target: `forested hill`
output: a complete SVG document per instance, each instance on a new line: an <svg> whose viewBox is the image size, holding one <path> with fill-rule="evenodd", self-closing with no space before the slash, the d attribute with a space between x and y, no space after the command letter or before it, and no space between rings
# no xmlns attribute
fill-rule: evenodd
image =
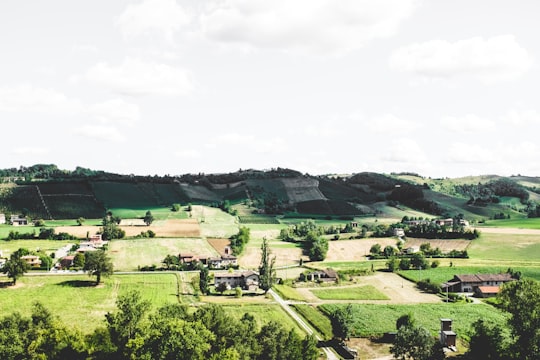
<svg viewBox="0 0 540 360"><path fill-rule="evenodd" d="M289 169L278 168L264 171L250 169L224 174L193 174L157 176L124 175L78 167L72 171L59 169L56 165L41 165L0 170L0 213L28 215L32 218L52 219L79 218L101 218L107 210L117 208L150 208L180 204L202 204L227 208L230 204L243 203L250 207L254 213L297 215L317 215L327 217L348 217L374 215L383 217L403 213L410 210L433 216L455 216L461 214L472 219L511 217L522 217L533 215L540 200L540 178L520 176L504 177L494 175L455 179L430 179L412 173L386 174L363 172L345 176L313 176Z"/></svg>

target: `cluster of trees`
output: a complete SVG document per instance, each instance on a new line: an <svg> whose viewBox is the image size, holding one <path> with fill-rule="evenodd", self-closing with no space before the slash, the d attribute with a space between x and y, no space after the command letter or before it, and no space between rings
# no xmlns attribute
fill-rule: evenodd
<svg viewBox="0 0 540 360"><path fill-rule="evenodd" d="M469 197L468 204L482 206L491 203L500 203L500 197L515 197L519 198L521 203L525 204L529 198L529 194L526 189L526 188L510 179L502 178L484 184L480 183L476 184L471 184L455 185L455 189L459 194Z"/></svg>
<svg viewBox="0 0 540 360"><path fill-rule="evenodd" d="M234 255L238 256L239 255L244 251L245 245L249 242L250 238L250 229L247 227L240 227L238 233L230 237L230 243L231 249Z"/></svg>
<svg viewBox="0 0 540 360"><path fill-rule="evenodd" d="M118 226L121 220L120 216L114 216L109 210L102 220L102 224L101 233L103 240L121 239L125 237L125 231Z"/></svg>
<svg viewBox="0 0 540 360"><path fill-rule="evenodd" d="M142 298L139 292L130 292L119 297L116 303L117 310L105 315L105 326L100 326L92 334L84 335L79 331L63 324L41 304L35 303L30 317L23 317L19 313L3 316L0 320L0 358L8 360L23 359L68 359L72 360L125 359L248 360L301 359L316 360L319 354L314 337L302 337L293 330L288 330L276 322L270 322L259 327L253 316L246 313L240 320L228 315L220 306L210 305L199 307L195 312L191 312L186 305L176 304L166 305L152 312L150 303Z"/></svg>
<svg viewBox="0 0 540 360"><path fill-rule="evenodd" d="M48 228L42 227L36 235L35 229L31 232L22 232L11 230L8 234L6 240L36 239L35 238L50 240L72 240L77 239L77 237L66 232L62 232L56 233L54 228Z"/></svg>
<svg viewBox="0 0 540 360"><path fill-rule="evenodd" d="M316 225L314 221L310 219L304 222L280 230L279 238L284 241L293 242L301 242L306 253L309 257L311 261L321 261L325 259L328 251L328 239L322 236L328 233L325 227ZM333 226L332 231L335 229Z"/></svg>
<svg viewBox="0 0 540 360"><path fill-rule="evenodd" d="M437 339L430 334L429 330L422 326L416 324L411 314L406 314L397 319L396 323L397 331L394 342L390 350L395 359L402 360L414 359L415 360L440 360L445 359L445 355L443 347Z"/></svg>

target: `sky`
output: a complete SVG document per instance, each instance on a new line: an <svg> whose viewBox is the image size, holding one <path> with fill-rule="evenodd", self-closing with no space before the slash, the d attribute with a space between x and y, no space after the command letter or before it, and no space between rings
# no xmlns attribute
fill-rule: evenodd
<svg viewBox="0 0 540 360"><path fill-rule="evenodd" d="M123 174L150 175L233 172L242 169L288 168L313 175L373 172L414 172L427 177L454 177L491 174L540 176L540 101L540 44L538 40L540 4L538 0L271 0L47 0L1 0L0 5L0 138L2 153L0 169L54 163L61 169L74 170L77 166Z"/></svg>

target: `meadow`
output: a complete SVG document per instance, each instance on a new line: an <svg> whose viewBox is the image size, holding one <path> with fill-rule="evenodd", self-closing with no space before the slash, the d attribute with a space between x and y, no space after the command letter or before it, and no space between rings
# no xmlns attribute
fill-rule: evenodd
<svg viewBox="0 0 540 360"><path fill-rule="evenodd" d="M215 256L219 255L215 249L204 239L198 238L152 238L150 239L125 239L112 241L109 246L109 254L113 261L115 271L136 271L139 267L157 265L159 268L162 264L162 260L168 255L177 255L181 253L187 253L208 256Z"/></svg>
<svg viewBox="0 0 540 360"><path fill-rule="evenodd" d="M500 227L507 228L530 229L540 229L540 218L512 218L510 219L492 220L488 220L481 224L483 228L484 227Z"/></svg>
<svg viewBox="0 0 540 360"><path fill-rule="evenodd" d="M389 300L390 298L381 292L371 285L365 285L360 287L344 288L320 289L310 290L315 295L320 299L325 300Z"/></svg>
<svg viewBox="0 0 540 360"><path fill-rule="evenodd" d="M486 321L492 321L500 326L504 327L506 319L506 314L489 305L479 304L461 304L443 303L439 304L393 305L351 304L354 318L353 329L354 336L368 337L379 336L387 332L396 331L396 320L402 315L411 313L417 324L426 328L435 336L440 329L440 318L449 318L453 320L453 324L452 329L461 337L468 339L472 329L471 325L477 320L482 319ZM347 305L342 304L326 304L318 307L324 314L330 314L338 308L342 308Z"/></svg>
<svg viewBox="0 0 540 360"><path fill-rule="evenodd" d="M95 286L95 278L84 274L76 275L35 276L27 275L18 280L17 285L4 287L0 292L0 302L3 314L8 314L16 311L25 316L29 316L34 302L40 302L65 324L78 328L84 333L89 333L99 326L104 324L104 314L115 311L115 302L119 296L131 290L136 290L140 292L143 299L150 301L154 308L170 303L177 303L177 279L174 274L160 273L150 274L146 273L134 275L115 275L109 278L104 278L102 284ZM8 278L0 278L4 284L8 283Z"/></svg>

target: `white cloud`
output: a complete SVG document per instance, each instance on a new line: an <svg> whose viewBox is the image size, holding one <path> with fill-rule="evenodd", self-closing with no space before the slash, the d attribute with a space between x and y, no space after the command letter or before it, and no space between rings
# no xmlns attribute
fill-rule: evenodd
<svg viewBox="0 0 540 360"><path fill-rule="evenodd" d="M447 159L446 157L447 162L464 163L490 163L494 161L494 156L493 152L481 146L476 144L471 144L463 143L457 142L459 143L453 143L448 150Z"/></svg>
<svg viewBox="0 0 540 360"><path fill-rule="evenodd" d="M111 142L123 142L126 140L123 134L115 127L111 126L89 125L85 125L75 130L75 134L78 135L89 138Z"/></svg>
<svg viewBox="0 0 540 360"><path fill-rule="evenodd" d="M533 61L531 56L526 49L520 46L512 35L504 35L486 39L478 37L452 42L441 40L435 40L422 43L417 43L397 49L392 54L389 61L390 67L398 71L409 72L428 78L451 78L459 76L472 76L488 83L499 81L512 80L524 74L532 65Z"/></svg>
<svg viewBox="0 0 540 360"><path fill-rule="evenodd" d="M292 49L325 54L343 54L359 48L369 41L394 35L403 20L412 14L416 4L416 0L341 0L337 2L332 0L276 0L272 1L262 0L225 0L213 2L201 17L202 32L210 38L219 41L246 44L256 47L283 49L288 50Z"/></svg>
<svg viewBox="0 0 540 360"><path fill-rule="evenodd" d="M95 104L89 107L88 112L95 117L101 122L105 124L113 123L115 124L132 125L139 121L140 117L140 111L138 105L127 102L121 99L113 99L97 104Z"/></svg>
<svg viewBox="0 0 540 360"><path fill-rule="evenodd" d="M126 38L149 34L157 34L164 37L167 41L172 42L174 34L190 22L190 17L182 7L177 4L175 0L146 0L137 4L130 4L116 20L116 24Z"/></svg>
<svg viewBox="0 0 540 360"><path fill-rule="evenodd" d="M122 64L116 67L110 65L104 62L99 63L90 68L86 74L86 79L90 82L110 88L113 91L122 94L134 96L139 95L158 95L173 96L184 95L188 93L192 90L192 84L186 70L159 63L147 62L138 59L130 58L126 58Z"/></svg>
<svg viewBox="0 0 540 360"><path fill-rule="evenodd" d="M513 125L529 125L540 124L540 113L535 110L510 110L503 118L505 121Z"/></svg>
<svg viewBox="0 0 540 360"><path fill-rule="evenodd" d="M404 132L416 129L418 126L418 124L414 122L400 118L392 114L384 114L384 115L372 118L367 125L368 129L374 132L381 133L400 132Z"/></svg>
<svg viewBox="0 0 540 360"><path fill-rule="evenodd" d="M49 153L49 149L41 147L16 147L10 151L11 154L19 156L32 155L41 155Z"/></svg>
<svg viewBox="0 0 540 360"><path fill-rule="evenodd" d="M174 153L176 157L183 159L197 159L201 158L202 154L199 151L195 150L188 150L190 149L186 150L177 151Z"/></svg>
<svg viewBox="0 0 540 360"><path fill-rule="evenodd" d="M282 153L287 151L288 147L286 141L282 138L278 137L268 138L259 138L249 134L230 133L226 133L215 137L212 141L211 141L205 145L206 148L213 149L223 146L229 147L232 146L240 147L245 151L250 151L256 153Z"/></svg>
<svg viewBox="0 0 540 360"><path fill-rule="evenodd" d="M0 111L15 112L33 112L57 114L65 114L67 115L76 113L81 110L81 103L77 100L69 99L66 95L53 89L36 87L28 84L25 84L14 87L4 87L0 88Z"/></svg>
<svg viewBox="0 0 540 360"><path fill-rule="evenodd" d="M424 152L417 142L411 139L407 138L402 138L393 140L389 143L387 152L381 159L392 162L398 162L410 164L417 164L425 162L427 158Z"/></svg>
<svg viewBox="0 0 540 360"><path fill-rule="evenodd" d="M440 123L442 127L453 132L464 134L475 133L481 131L490 131L495 129L495 124L493 121L483 118L481 118L473 114L468 114L461 117L447 116L441 119Z"/></svg>

